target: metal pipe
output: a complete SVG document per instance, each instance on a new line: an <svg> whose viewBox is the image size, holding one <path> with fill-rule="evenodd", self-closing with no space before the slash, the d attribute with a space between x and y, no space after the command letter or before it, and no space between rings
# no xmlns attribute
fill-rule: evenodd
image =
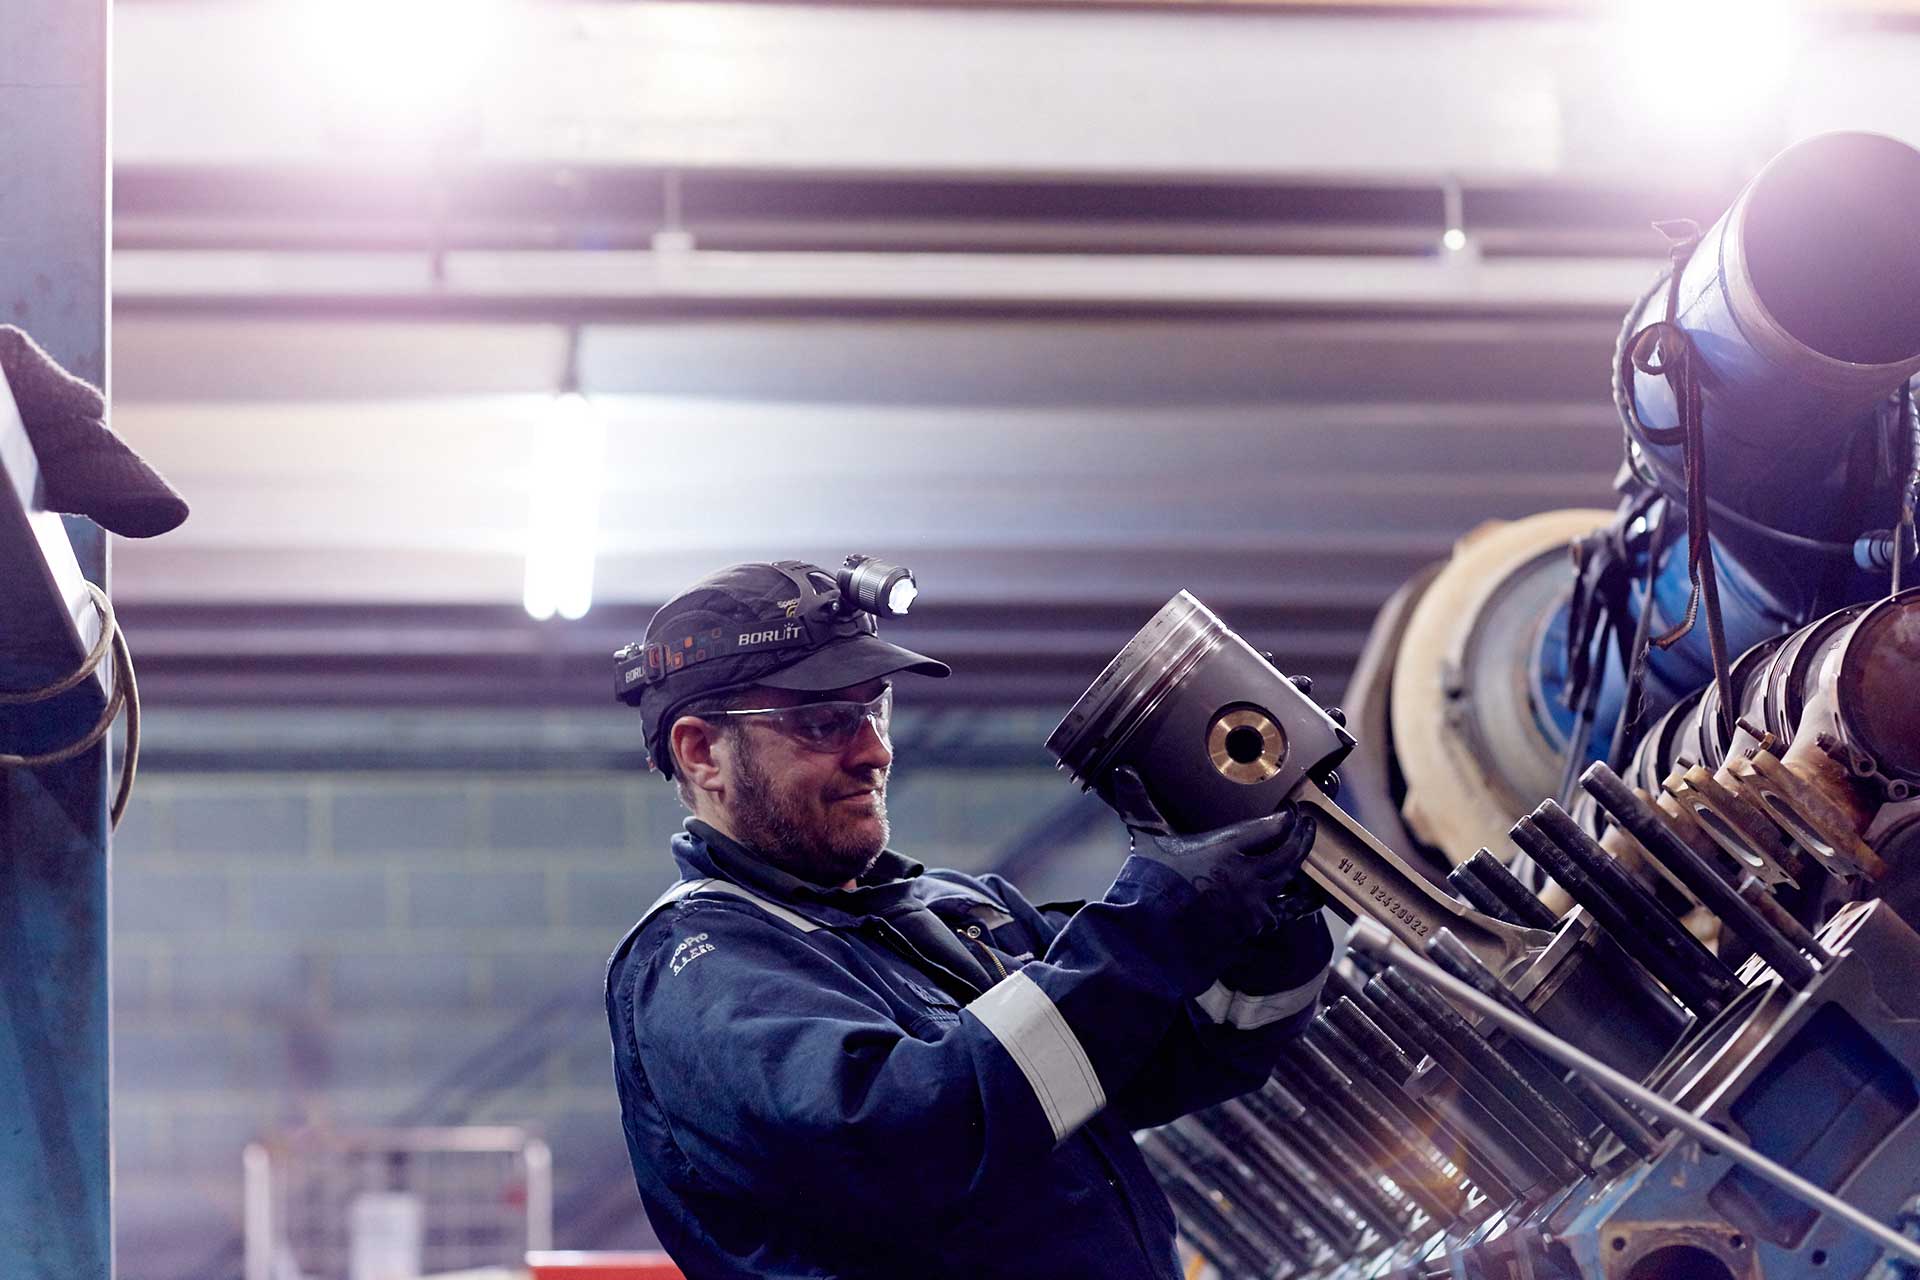
<svg viewBox="0 0 1920 1280"><path fill-rule="evenodd" d="M1386 1007L1360 982L1355 982L1340 973L1341 983L1339 994L1353 1004L1378 1031L1397 1049L1400 1058L1408 1063L1409 1075L1418 1070L1418 1059L1425 1057L1425 1050L1418 1039L1400 1024L1394 1011ZM1359 960L1357 956L1349 952L1349 959ZM1329 973L1337 974L1337 968Z"/></svg>
<svg viewBox="0 0 1920 1280"><path fill-rule="evenodd" d="M1356 1120L1379 1149L1384 1159L1384 1171L1428 1216L1440 1222L1458 1221L1467 1211L1466 1196L1429 1157L1412 1146L1377 1109L1360 1096L1351 1077L1334 1065L1317 1047L1298 1041L1288 1046L1285 1057L1306 1080L1318 1086L1321 1098L1332 1096Z"/></svg>
<svg viewBox="0 0 1920 1280"><path fill-rule="evenodd" d="M1277 1183L1266 1178L1266 1172L1247 1159L1244 1152L1230 1147L1193 1116L1182 1118L1169 1127L1192 1143L1196 1153L1204 1159L1203 1169L1217 1171L1229 1191L1240 1196L1243 1202L1255 1207L1263 1233L1277 1241L1282 1251L1296 1266L1307 1267L1328 1245L1301 1212L1298 1203Z"/></svg>
<svg viewBox="0 0 1920 1280"><path fill-rule="evenodd" d="M1416 1106L1420 1106L1447 1139L1462 1149L1472 1147L1489 1162L1504 1165L1495 1179L1521 1194L1532 1194L1551 1173L1545 1166L1523 1150L1515 1151L1512 1143L1484 1111L1474 1106L1464 1093L1452 1098L1428 1094L1416 1100L1403 1086L1402 1093ZM1357 1051L1387 1077L1397 1079L1404 1085L1415 1075L1415 1066L1361 1005L1345 996L1325 1010L1327 1018L1352 1042Z"/></svg>
<svg viewBox="0 0 1920 1280"><path fill-rule="evenodd" d="M1511 830L1511 839L1550 874L1581 905L1587 909L1623 949L1672 991L1675 997L1704 1018L1719 1013L1727 1001L1706 977L1671 955L1642 929L1632 913L1531 821L1523 817Z"/></svg>
<svg viewBox="0 0 1920 1280"><path fill-rule="evenodd" d="M1852 426L1919 371L1920 367L1920 151L1891 138L1865 133L1831 133L1803 141L1773 157L1698 242L1679 276L1675 321L1708 365L1703 416L1721 495L1742 494L1750 515L1800 526L1807 518L1809 477L1794 461L1830 455ZM1662 378L1641 373L1631 389L1644 421L1659 428L1675 424L1670 388ZM1636 327L1663 318L1668 305L1662 289L1629 322Z"/></svg>
<svg viewBox="0 0 1920 1280"><path fill-rule="evenodd" d="M1739 981L1730 968L1681 925L1676 917L1553 800L1541 803L1531 816L1538 827L1643 922L1644 927L1676 960L1705 975L1722 998L1729 998L1739 990Z"/></svg>
<svg viewBox="0 0 1920 1280"><path fill-rule="evenodd" d="M1409 1027L1441 1069L1454 1080L1464 1094L1471 1096L1509 1136L1513 1149L1522 1153L1543 1173L1566 1182L1580 1177L1581 1168L1544 1135L1493 1082L1481 1073L1437 1028L1425 1023L1417 1012L1406 1006L1395 991L1385 985L1384 976L1371 980L1368 989Z"/></svg>
<svg viewBox="0 0 1920 1280"><path fill-rule="evenodd" d="M1318 1196L1297 1177L1271 1136L1243 1109L1236 1112L1216 1106L1194 1114L1188 1119L1205 1130L1213 1140L1228 1148L1287 1205L1300 1223L1337 1253L1350 1253L1360 1246L1363 1232L1345 1219L1328 1201Z"/></svg>
<svg viewBox="0 0 1920 1280"><path fill-rule="evenodd" d="M1251 1243L1238 1236L1198 1189L1181 1182L1163 1158L1148 1155L1148 1163L1177 1213L1181 1234L1215 1270L1224 1276L1263 1275L1272 1265L1271 1260L1254 1251Z"/></svg>
<svg viewBox="0 0 1920 1280"><path fill-rule="evenodd" d="M1463 863L1452 868L1445 878L1460 896L1481 912L1515 925L1521 924L1521 920L1493 889L1481 879L1476 868L1468 863Z"/></svg>
<svg viewBox="0 0 1920 1280"><path fill-rule="evenodd" d="M1357 1215L1384 1239L1398 1239L1410 1226L1410 1212L1384 1190L1371 1167L1357 1162L1349 1145L1312 1115L1276 1081L1270 1079L1262 1089L1223 1105L1245 1107L1264 1123L1269 1133L1325 1179Z"/></svg>
<svg viewBox="0 0 1920 1280"><path fill-rule="evenodd" d="M1705 1145L1726 1154L1791 1195L1821 1211L1839 1217L1903 1259L1920 1264L1920 1245L1738 1140L1538 1026L1513 1015L1501 1005L1448 974L1396 940L1388 931L1369 920L1356 921L1348 942L1407 968L1454 1000L1496 1022L1539 1051L1590 1078L1628 1102L1661 1117Z"/></svg>
<svg viewBox="0 0 1920 1280"><path fill-rule="evenodd" d="M1308 1113L1324 1132L1336 1133L1350 1165L1362 1180L1375 1187L1390 1203L1397 1200L1405 1203L1395 1207L1433 1219L1437 1210L1408 1186L1407 1172L1397 1162L1392 1137L1383 1140L1380 1127L1369 1120L1342 1081L1322 1078L1295 1061L1292 1047L1276 1064L1274 1077L1303 1102L1311 1100L1317 1107Z"/></svg>
<svg viewBox="0 0 1920 1280"><path fill-rule="evenodd" d="M1431 1118L1438 1134L1459 1148L1472 1148L1491 1165L1500 1165L1499 1181L1527 1197L1551 1177L1547 1166L1513 1145L1513 1140L1480 1105L1463 1094L1440 1096L1428 1092L1417 1098L1405 1086L1415 1075L1415 1064L1380 1026L1370 1007L1362 1007L1346 996L1327 1007L1327 1018L1385 1078L1400 1080L1402 1096Z"/></svg>
<svg viewBox="0 0 1920 1280"><path fill-rule="evenodd" d="M1757 953L1793 989L1800 990L1814 977L1814 966L1801 955L1794 941L1780 932L1754 901L1747 900L1695 851L1673 834L1657 811L1638 796L1603 761L1592 766L1581 776L1581 785L1613 820L1635 839L1648 854L1672 872L1693 895Z"/></svg>
<svg viewBox="0 0 1920 1280"><path fill-rule="evenodd" d="M1343 996L1358 1000L1361 993L1361 981L1345 971L1341 964L1336 962L1327 969L1326 990L1330 996Z"/></svg>
<svg viewBox="0 0 1920 1280"><path fill-rule="evenodd" d="M1620 1103L1595 1087L1583 1077L1572 1075L1565 1081L1566 1085L1628 1149L1643 1158L1650 1158L1657 1150L1659 1138L1641 1119ZM1428 956L1455 977L1470 984L1490 998L1498 1000L1515 1015L1534 1020L1525 1005L1448 932L1443 930L1427 943ZM1533 1052L1515 1040L1514 1047L1522 1052Z"/></svg>
<svg viewBox="0 0 1920 1280"><path fill-rule="evenodd" d="M1490 1200L1502 1204L1512 1203L1520 1193L1462 1136L1452 1131L1435 1115L1410 1096L1374 1060L1351 1041L1322 1012L1304 1033L1355 1079L1373 1092L1376 1103L1383 1111L1398 1117L1479 1188Z"/></svg>
<svg viewBox="0 0 1920 1280"><path fill-rule="evenodd" d="M1162 1127L1160 1136L1185 1165L1194 1185L1216 1204L1233 1210L1231 1221L1241 1225L1243 1232L1297 1266L1306 1266L1312 1256L1283 1221L1277 1220L1271 1198L1251 1182L1251 1172L1232 1159L1215 1143L1209 1144L1178 1124Z"/></svg>
<svg viewBox="0 0 1920 1280"><path fill-rule="evenodd" d="M1403 1084L1415 1074L1415 1065L1365 1011L1350 998L1342 996L1339 1000L1328 1005L1326 1012L1336 1027L1350 1038L1362 1052L1392 1078Z"/></svg>
<svg viewBox="0 0 1920 1280"><path fill-rule="evenodd" d="M1507 866L1487 848L1481 848L1462 865L1471 867L1475 873L1524 926L1550 930L1555 929L1560 923L1559 917L1534 893L1515 877Z"/></svg>
<svg viewBox="0 0 1920 1280"><path fill-rule="evenodd" d="M1592 1147L1559 1110L1513 1067L1459 1014L1402 971L1390 969L1382 977L1386 985L1410 1005L1480 1073L1564 1155L1583 1169L1592 1163Z"/></svg>
<svg viewBox="0 0 1920 1280"><path fill-rule="evenodd" d="M1208 1191L1198 1170L1193 1169L1160 1131L1142 1134L1137 1143L1142 1153L1157 1170L1161 1184L1180 1205L1184 1221L1195 1222L1214 1239L1214 1247L1232 1254L1233 1271L1254 1275L1271 1274L1277 1266L1276 1251L1247 1231L1217 1191Z"/></svg>

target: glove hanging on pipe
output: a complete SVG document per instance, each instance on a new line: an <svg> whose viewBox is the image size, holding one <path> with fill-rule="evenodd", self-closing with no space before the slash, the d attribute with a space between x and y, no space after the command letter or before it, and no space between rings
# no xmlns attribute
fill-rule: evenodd
<svg viewBox="0 0 1920 1280"><path fill-rule="evenodd" d="M189 506L167 482L106 426L104 397L97 388L67 372L22 329L0 324L0 366L42 470L47 508L64 513L86 516L108 530L125 537L146 538L169 532L188 518Z"/></svg>

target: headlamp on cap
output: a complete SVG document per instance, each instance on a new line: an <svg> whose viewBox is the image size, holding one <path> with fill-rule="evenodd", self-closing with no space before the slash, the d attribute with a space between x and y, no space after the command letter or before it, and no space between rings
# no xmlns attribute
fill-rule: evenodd
<svg viewBox="0 0 1920 1280"><path fill-rule="evenodd" d="M836 576L836 584L843 602L848 602L855 608L880 617L905 616L917 594L917 586L911 570L865 555L855 554L847 556Z"/></svg>
<svg viewBox="0 0 1920 1280"><path fill-rule="evenodd" d="M786 603L783 616L757 621L741 629L727 625L703 626L683 634L632 642L614 654L617 698L636 707L647 689L690 666L716 659L788 649L815 649L837 638L877 634L876 618L905 615L918 592L911 570L866 555L849 555L831 581L820 569L799 561L781 561L772 566L792 580L797 594Z"/></svg>

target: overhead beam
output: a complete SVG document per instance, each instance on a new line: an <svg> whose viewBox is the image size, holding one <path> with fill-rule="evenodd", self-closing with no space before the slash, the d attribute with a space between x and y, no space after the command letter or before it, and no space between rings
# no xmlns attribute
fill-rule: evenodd
<svg viewBox="0 0 1920 1280"><path fill-rule="evenodd" d="M1264 11L1400 14L1419 13L1508 14L1586 16L1600 11L1615 0L814 0L821 3L936 8L960 4L1008 8L1209 11ZM1810 10L1846 15L1902 17L1920 15L1920 0L1805 0ZM789 4L795 0L769 0Z"/></svg>
<svg viewBox="0 0 1920 1280"><path fill-rule="evenodd" d="M1234 12L1270 10L1295 12L1374 13L1385 15L1441 12L1509 14L1560 14L1578 16L1592 13L1613 0L761 0L766 3L787 6L934 9L957 7L979 8L1089 10L1171 10L1185 12ZM1808 9L1846 15L1902 17L1920 15L1920 0L1804 0ZM152 3L157 0L122 0L122 5Z"/></svg>
<svg viewBox="0 0 1920 1280"><path fill-rule="evenodd" d="M1621 299L1636 296L1660 264L1650 258L1480 258L1470 253L1408 257L1370 256L1137 255L785 253L739 253L676 249L596 252L462 251L436 255L414 252L123 251L115 256L116 303L130 313L159 311L386 314L398 310L432 315L647 315L665 306L706 307L825 305L879 309L1063 309L1095 312L1112 309L1463 311L1619 309Z"/></svg>
<svg viewBox="0 0 1920 1280"><path fill-rule="evenodd" d="M481 5L458 41L400 24L370 46L350 20L323 5L298 22L273 5L180 0L126 6L116 14L117 160L138 168L316 166L338 169L343 189L397 175L497 166L564 166L588 180L610 168L968 175L1231 175L1338 182L1741 179L1792 139L1841 126L1911 137L1920 132L1920 97L1884 91L1913 65L1916 34L1833 7L1770 32L1755 14L1748 37L1787 45L1771 75L1757 58L1694 56L1702 36L1644 17L1632 5L1607 3L1558 11L1484 10L1469 19L1407 5L1389 22L1358 9L1237 6L1232 13L1171 4L1120 11L1085 5L539 4Z"/></svg>
<svg viewBox="0 0 1920 1280"><path fill-rule="evenodd" d="M1679 216L1710 222L1736 194L1737 180L1695 173L1585 182L1572 175L1534 182L1397 180L1317 181L1284 175L851 173L809 170L550 164L458 165L370 175L322 165L122 165L115 174L115 246L121 250L411 250L646 249L663 233L704 250L1097 254L1418 254L1433 252L1445 225L1449 193L1458 191L1463 226L1487 253L1577 257L1645 253L1662 243L1650 224Z"/></svg>
<svg viewBox="0 0 1920 1280"><path fill-rule="evenodd" d="M142 696L149 705L216 707L513 707L587 711L612 706L612 652L643 634L654 605L600 606L580 622L534 622L516 607L155 606L127 606L127 625L140 636ZM989 602L932 608L891 626L897 640L952 663L955 677L914 688L916 706L1037 706L1065 710L1162 601L1139 591L1130 599L1108 603ZM1207 597L1242 633L1278 655L1282 664L1337 692L1383 592L1324 590L1286 600L1208 591Z"/></svg>

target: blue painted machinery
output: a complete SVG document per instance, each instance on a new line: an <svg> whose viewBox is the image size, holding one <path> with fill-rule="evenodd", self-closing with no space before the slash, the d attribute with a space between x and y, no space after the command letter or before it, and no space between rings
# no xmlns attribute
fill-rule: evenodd
<svg viewBox="0 0 1920 1280"><path fill-rule="evenodd" d="M1347 805L1389 847L1430 857L1430 886L1526 932L1524 952L1494 965L1446 931L1395 931L1452 975L1896 1231L1920 1232L1920 609L1913 537L1920 431L1910 382L1920 370L1920 152L1883 137L1841 133L1803 142L1768 164L1712 229L1671 227L1673 267L1628 313L1614 369L1625 448L1616 511L1562 512L1477 531L1383 611L1353 684ZM1464 1015L1402 965L1353 952L1335 969L1324 1010L1264 1090L1143 1137L1196 1247L1227 1276L1508 1280L1885 1280L1918 1274L1857 1228L1767 1180L1723 1150L1563 1069L1488 1021Z"/></svg>

